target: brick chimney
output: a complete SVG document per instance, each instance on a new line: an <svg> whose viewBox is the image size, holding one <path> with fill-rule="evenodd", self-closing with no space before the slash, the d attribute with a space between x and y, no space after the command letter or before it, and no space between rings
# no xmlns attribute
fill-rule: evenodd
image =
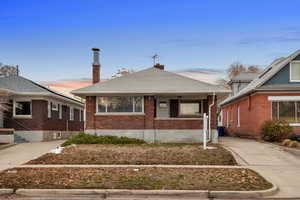
<svg viewBox="0 0 300 200"><path fill-rule="evenodd" d="M93 64L92 76L92 80L93 84L98 83L100 80L100 68L99 55L100 49L96 48L92 48L93 54L93 62L92 66Z"/></svg>
<svg viewBox="0 0 300 200"><path fill-rule="evenodd" d="M162 65L158 63L156 63L153 67L157 68L161 70L164 70L164 65Z"/></svg>

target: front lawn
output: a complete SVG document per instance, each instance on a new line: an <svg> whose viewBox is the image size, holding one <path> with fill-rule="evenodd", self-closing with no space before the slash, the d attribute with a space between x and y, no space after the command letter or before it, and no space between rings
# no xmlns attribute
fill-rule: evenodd
<svg viewBox="0 0 300 200"><path fill-rule="evenodd" d="M61 154L56 154L48 153L34 160L28 162L27 164L118 164L141 165L152 165L156 164L173 165L236 165L236 162L231 153L226 150L219 145L214 145L218 149L203 150L201 145L197 144L126 144L122 145L104 144L81 144L79 145L66 147Z"/></svg>
<svg viewBox="0 0 300 200"><path fill-rule="evenodd" d="M86 188L109 189L133 189L156 190L236 190L241 191L270 189L272 185L255 172L249 169L235 168L161 168L157 167L125 168L81 168L65 167L63 168L17 168L6 170L0 173L0 188L12 188L16 189L20 188L55 189L82 189Z"/></svg>

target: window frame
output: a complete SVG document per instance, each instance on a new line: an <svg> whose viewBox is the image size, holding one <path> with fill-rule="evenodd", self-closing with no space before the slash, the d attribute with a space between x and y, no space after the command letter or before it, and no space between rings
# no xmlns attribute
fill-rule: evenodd
<svg viewBox="0 0 300 200"><path fill-rule="evenodd" d="M53 102L52 100L51 105L51 111L57 111L59 110L58 106L59 108L59 104L57 102ZM56 107L53 107L53 105L56 105Z"/></svg>
<svg viewBox="0 0 300 200"><path fill-rule="evenodd" d="M240 107L238 104L237 111L237 127L240 127Z"/></svg>
<svg viewBox="0 0 300 200"><path fill-rule="evenodd" d="M289 65L290 75L290 82L300 82L300 78L299 80L293 80L292 77L292 64L295 63L300 63L300 61L294 60L295 61L291 61Z"/></svg>
<svg viewBox="0 0 300 200"><path fill-rule="evenodd" d="M99 99L103 97L108 97L106 98L113 97L120 97L118 96L97 96L96 99L96 113L94 114L99 115L144 115L144 96L120 96L123 97L133 97L132 99L133 112L107 112L108 104L105 104L105 112L99 112L98 106L99 102ZM142 104L142 111L140 112L135 112L135 99L134 97L141 97L142 99L141 98Z"/></svg>
<svg viewBox="0 0 300 200"><path fill-rule="evenodd" d="M273 116L273 103L276 103L277 111L275 120L276 119L280 119L280 114L279 116L280 112L279 110L280 108L279 103L282 102L290 102L294 103L295 114L294 118L295 116L295 122L287 122L291 125L289 126L300 126L300 116L297 116L297 106L298 102L300 105L300 101L294 100L289 100L283 101L284 100L280 101L271 101L271 117L272 121L274 119Z"/></svg>
<svg viewBox="0 0 300 200"><path fill-rule="evenodd" d="M13 102L13 117L16 118L32 118L32 100L24 99L14 99ZM28 115L20 115L16 113L16 103L18 102L29 102L30 104L30 114Z"/></svg>
<svg viewBox="0 0 300 200"><path fill-rule="evenodd" d="M184 99L180 99L178 102L178 116L181 117L203 117L203 100L198 100ZM200 112L197 114L182 114L181 112L181 108L180 110L181 106L180 105L181 103L185 103L186 104L190 103L193 104L198 103L199 105L200 110L201 108L201 112Z"/></svg>
<svg viewBox="0 0 300 200"><path fill-rule="evenodd" d="M74 121L74 117L75 119L74 114L75 116L74 108L70 106L69 109L69 119L70 121Z"/></svg>
<svg viewBox="0 0 300 200"><path fill-rule="evenodd" d="M62 119L62 104L58 104L59 110L59 119Z"/></svg>

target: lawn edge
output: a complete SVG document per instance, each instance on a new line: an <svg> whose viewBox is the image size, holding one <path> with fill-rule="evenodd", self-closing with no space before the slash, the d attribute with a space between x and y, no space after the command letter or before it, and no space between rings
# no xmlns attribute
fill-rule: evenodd
<svg viewBox="0 0 300 200"><path fill-rule="evenodd" d="M140 190L106 189L18 189L14 192L19 195L38 196L64 196L69 195L67 196L86 195L99 195L104 197L108 197L112 198L121 197L123 198L128 197L134 198L135 197L170 197L168 198L181 196L184 197L189 197L212 198L255 198L273 195L278 191L278 187L272 183L273 187L269 189L265 190L249 191L219 191L197 190Z"/></svg>

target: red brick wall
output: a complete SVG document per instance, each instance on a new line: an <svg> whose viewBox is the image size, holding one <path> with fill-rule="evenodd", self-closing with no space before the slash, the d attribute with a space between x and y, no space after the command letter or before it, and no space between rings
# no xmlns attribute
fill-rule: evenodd
<svg viewBox="0 0 300 200"><path fill-rule="evenodd" d="M274 93L269 93L265 94L254 94L256 95L246 97L230 105L222 106L223 118L223 125L226 126L227 124L227 112L230 111L229 122L229 128L226 128L227 133L230 135L247 137L260 139L260 133L261 127L264 121L271 119L271 101L268 100L268 96L299 96L300 94L290 93L291 94L286 93L282 94ZM237 109L240 105L240 127L237 127ZM295 132L300 132L300 127L293 127Z"/></svg>
<svg viewBox="0 0 300 200"><path fill-rule="evenodd" d="M51 110L51 118L48 118L48 102L44 100L32 100L32 119L20 118L12 118L12 110L7 117L4 123L6 128L12 128L16 130L21 130L25 131L34 130L48 130L71 131L83 131L84 126L84 122L79 122L79 112L78 110L74 112L75 116L75 120L70 122L69 117L69 108L63 105L62 114L62 119L59 119L59 112Z"/></svg>
<svg viewBox="0 0 300 200"><path fill-rule="evenodd" d="M154 96L144 96L144 109L145 115L95 115L96 111L96 97L90 96L86 98L86 129L201 129L203 125L202 120L154 120ZM211 127L216 129L217 119L216 112L217 108L217 104L215 99L215 104L212 108L212 116ZM212 96L209 96L208 100L208 104L212 104Z"/></svg>
<svg viewBox="0 0 300 200"><path fill-rule="evenodd" d="M203 127L203 121L201 120L155 120L155 129L202 129Z"/></svg>

